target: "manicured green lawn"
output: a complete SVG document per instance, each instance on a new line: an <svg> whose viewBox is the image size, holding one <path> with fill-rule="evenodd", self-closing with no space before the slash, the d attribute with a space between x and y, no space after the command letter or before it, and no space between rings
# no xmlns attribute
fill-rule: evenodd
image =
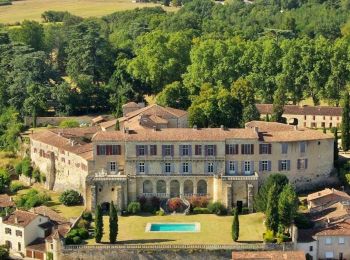
<svg viewBox="0 0 350 260"><path fill-rule="evenodd" d="M22 1L13 1L12 5L4 6L0 6L0 23L11 23L20 22L24 20L34 20L41 21L41 14L47 10L64 11L68 11L75 15L83 17L98 17L118 11L147 7L160 6L159 4L149 3L134 3L130 0L24 0ZM165 10L177 10L177 8L166 7Z"/></svg>
<svg viewBox="0 0 350 260"><path fill-rule="evenodd" d="M233 217L231 216L224 216L222 217L211 214L193 215L185 216L181 215L171 216L137 216L119 217L119 232L118 239L119 243L140 244L138 243L151 244L155 243L172 244L228 244L232 243L231 232L231 228ZM244 215L240 216L240 233L239 242L258 242L262 241L262 234L264 231L263 218L263 214L259 213L253 213L255 214ZM159 233L145 232L146 224L152 222L200 222L201 226L201 231L198 233ZM101 243L108 243L109 229L108 219L107 215L104 219L104 235ZM95 244L95 240L93 239L87 240L88 244Z"/></svg>
<svg viewBox="0 0 350 260"><path fill-rule="evenodd" d="M46 192L50 196L52 200L46 203L45 205L53 209L58 213L69 220L71 218L78 218L84 209L84 205L76 206L71 206L69 207L64 205L59 202L59 199L60 193L54 191L50 191L43 188L42 185L36 184L35 184L31 187L26 188L28 189L21 190L15 195L14 196L15 198L21 194L27 193L29 189L32 188L42 192Z"/></svg>

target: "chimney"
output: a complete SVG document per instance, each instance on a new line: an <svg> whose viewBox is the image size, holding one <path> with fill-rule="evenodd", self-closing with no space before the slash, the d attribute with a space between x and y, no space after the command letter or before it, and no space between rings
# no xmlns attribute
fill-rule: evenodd
<svg viewBox="0 0 350 260"><path fill-rule="evenodd" d="M193 125L193 129L195 130L199 129L197 127L197 125Z"/></svg>
<svg viewBox="0 0 350 260"><path fill-rule="evenodd" d="M15 224L18 224L18 217L16 215L15 217L14 221L15 219Z"/></svg>

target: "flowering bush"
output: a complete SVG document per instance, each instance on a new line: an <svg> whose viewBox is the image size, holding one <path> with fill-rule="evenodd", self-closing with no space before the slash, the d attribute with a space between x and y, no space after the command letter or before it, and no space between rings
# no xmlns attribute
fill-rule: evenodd
<svg viewBox="0 0 350 260"><path fill-rule="evenodd" d="M168 209L171 211L179 211L181 210L183 206L182 201L180 198L171 198L173 199L169 199L168 204Z"/></svg>
<svg viewBox="0 0 350 260"><path fill-rule="evenodd" d="M189 198L189 202L190 202L192 208L205 208L207 207L209 202L207 198L208 197L200 196L191 196L193 197Z"/></svg>

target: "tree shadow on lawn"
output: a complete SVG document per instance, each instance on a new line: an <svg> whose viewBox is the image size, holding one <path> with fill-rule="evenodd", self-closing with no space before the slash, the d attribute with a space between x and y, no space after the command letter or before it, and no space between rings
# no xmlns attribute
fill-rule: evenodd
<svg viewBox="0 0 350 260"><path fill-rule="evenodd" d="M233 243L251 244L256 244L263 243L263 241L261 240L251 241L253 240L240 240Z"/></svg>
<svg viewBox="0 0 350 260"><path fill-rule="evenodd" d="M157 243L172 242L176 240L168 239L140 239L138 240L125 240L119 241L115 244L144 244ZM102 242L99 244L111 244L108 242Z"/></svg>

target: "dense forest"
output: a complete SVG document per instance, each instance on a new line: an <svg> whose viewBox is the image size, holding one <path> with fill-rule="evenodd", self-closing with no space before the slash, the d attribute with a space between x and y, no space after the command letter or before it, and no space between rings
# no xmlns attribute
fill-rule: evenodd
<svg viewBox="0 0 350 260"><path fill-rule="evenodd" d="M285 0L227 1L223 4L207 0L187 0L177 12L166 12L160 7L139 9L114 13L105 17L84 19L65 12L46 11L42 16L44 23L25 21L19 26L0 25L0 106L2 113L0 120L0 143L6 147L6 132L20 129L19 125L4 124L27 115L34 116L51 114L60 115L74 115L90 113L110 112L120 116L122 104L130 100L143 101L144 95L155 95L158 103L176 108L189 109L191 123L203 127L224 124L230 127L238 127L248 120L259 118L254 102L273 102L279 107L288 102L296 104L306 98L311 98L316 106L322 100L334 105L339 105L342 93L346 88L350 78L350 0Z"/></svg>

